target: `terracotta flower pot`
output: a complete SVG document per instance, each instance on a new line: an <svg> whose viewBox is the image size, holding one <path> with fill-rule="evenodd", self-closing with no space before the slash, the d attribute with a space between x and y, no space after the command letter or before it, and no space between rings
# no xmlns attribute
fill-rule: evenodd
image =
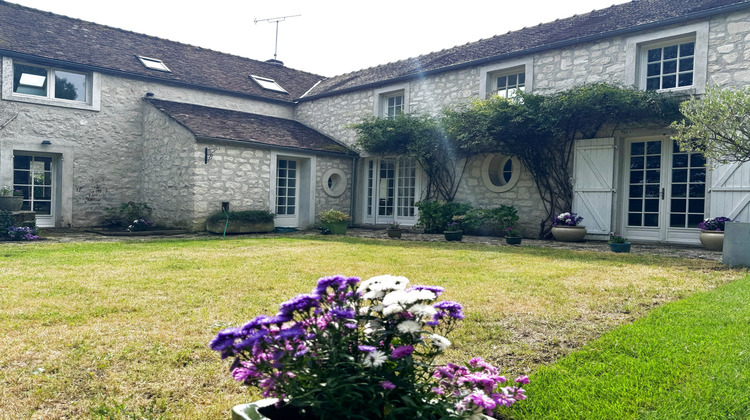
<svg viewBox="0 0 750 420"><path fill-rule="evenodd" d="M553 236L557 241L568 242L578 242L582 241L587 232L585 226L556 226L552 228L551 232Z"/></svg>

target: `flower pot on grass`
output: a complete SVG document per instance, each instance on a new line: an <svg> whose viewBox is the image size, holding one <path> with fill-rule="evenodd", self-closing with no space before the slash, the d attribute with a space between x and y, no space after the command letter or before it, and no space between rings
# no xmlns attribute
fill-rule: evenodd
<svg viewBox="0 0 750 420"><path fill-rule="evenodd" d="M446 241L461 241L463 236L463 231L461 230L457 230L459 231L445 231L444 234Z"/></svg>
<svg viewBox="0 0 750 420"><path fill-rule="evenodd" d="M387 228L386 231L388 237L393 238L401 238L402 234L402 229L398 228Z"/></svg>
<svg viewBox="0 0 750 420"><path fill-rule="evenodd" d="M631 249L631 244L630 242L626 242L624 243L609 243L610 250L613 252L618 253L629 253Z"/></svg>
<svg viewBox="0 0 750 420"><path fill-rule="evenodd" d="M323 222L322 225L324 228L329 230L331 234L338 235L345 235L347 231L347 222Z"/></svg>
<svg viewBox="0 0 750 420"><path fill-rule="evenodd" d="M714 251L723 251L724 235L724 231L715 231L701 230L699 237L700 241L704 248Z"/></svg>
<svg viewBox="0 0 750 420"><path fill-rule="evenodd" d="M523 237L506 237L505 240L506 244L513 245L520 245L522 242Z"/></svg>
<svg viewBox="0 0 750 420"><path fill-rule="evenodd" d="M329 230L331 234L340 235L345 235L346 233L348 222L352 219L347 213L340 211L331 209L321 212L321 223L322 227Z"/></svg>
<svg viewBox="0 0 750 420"><path fill-rule="evenodd" d="M566 242L578 242L582 241L585 236L587 232L585 226L556 226L552 228L551 232L553 236L557 241Z"/></svg>

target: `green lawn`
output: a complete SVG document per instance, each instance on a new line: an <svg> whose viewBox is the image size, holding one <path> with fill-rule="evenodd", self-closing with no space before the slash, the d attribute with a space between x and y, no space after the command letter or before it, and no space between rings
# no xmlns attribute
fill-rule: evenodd
<svg viewBox="0 0 750 420"><path fill-rule="evenodd" d="M559 366L576 357L619 346L626 338L612 340L609 335L580 353L571 353L606 333L640 318L658 305L695 295L694 300L729 292L728 311L736 310L740 320L739 293L722 288L708 294L699 294L746 276L745 271L731 270L713 262L648 256L460 244L408 242L313 236L309 237L139 241L84 243L0 243L0 418L228 418L229 407L254 397L228 376L228 364L207 348L207 344L222 327L241 324L258 314L275 312L279 303L296 294L309 291L319 277L338 273L366 278L378 274L407 275L414 284L440 285L448 289L443 298L462 302L468 315L463 327L451 337L455 345L446 358L460 362L479 355L503 367L509 374L530 373L569 354ZM637 368L660 377L660 365L686 379L716 381L715 391L728 395L743 382L717 359L702 371L670 361ZM637 399L643 417L680 416L681 405L689 407L697 387L664 393L672 399ZM555 389L554 367L533 375L527 415L541 419L546 397L538 395ZM600 388L589 378L566 386L579 388L582 381L592 382L594 389L575 398L589 399L621 386L616 379ZM724 339L728 346L746 344L747 336L727 334L705 336L708 347ZM681 324L662 333L682 339L692 327ZM747 278L728 286L748 293ZM638 352L645 340L630 337L631 346ZM615 368L629 370L625 362L615 361ZM633 393L652 391L648 388L635 386ZM677 318L665 311L665 319ZM673 351L653 353L659 357Z"/></svg>

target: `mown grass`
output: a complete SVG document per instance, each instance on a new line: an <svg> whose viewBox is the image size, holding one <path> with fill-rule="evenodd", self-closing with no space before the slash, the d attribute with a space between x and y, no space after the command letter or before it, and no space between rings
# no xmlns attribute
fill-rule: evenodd
<svg viewBox="0 0 750 420"><path fill-rule="evenodd" d="M656 309L645 318L620 328L549 366L541 368L533 377L527 391L534 396L512 416L519 419L745 419L750 417L750 294L750 275L740 281Z"/></svg>
<svg viewBox="0 0 750 420"><path fill-rule="evenodd" d="M446 358L461 361L479 355L501 366L510 373L530 372L567 354L614 328L640 318L656 305L706 291L741 277L743 273L711 262L638 255L622 255L542 249L461 244L403 242L314 236L294 237L70 243L0 244L0 418L165 418L210 419L228 418L230 406L250 400L249 392L228 376L228 364L207 348L207 344L222 327L241 324L258 314L275 312L280 302L298 293L309 291L318 277L337 273L366 277L387 273L405 275L414 283L440 285L448 289L445 298L461 302L466 307L467 321L451 338L455 345Z"/></svg>

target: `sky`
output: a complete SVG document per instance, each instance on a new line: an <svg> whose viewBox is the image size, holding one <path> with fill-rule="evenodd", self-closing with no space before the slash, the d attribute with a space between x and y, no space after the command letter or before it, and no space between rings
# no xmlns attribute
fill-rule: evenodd
<svg viewBox="0 0 750 420"><path fill-rule="evenodd" d="M338 75L464 44L530 26L627 2L629 0L462 0L458 1L430 0L384 0L363 2L351 0L112 0L8 0L13 3L123 29L259 60L273 59L276 24L262 20L290 16L278 24L277 58L289 67L326 76Z"/></svg>

